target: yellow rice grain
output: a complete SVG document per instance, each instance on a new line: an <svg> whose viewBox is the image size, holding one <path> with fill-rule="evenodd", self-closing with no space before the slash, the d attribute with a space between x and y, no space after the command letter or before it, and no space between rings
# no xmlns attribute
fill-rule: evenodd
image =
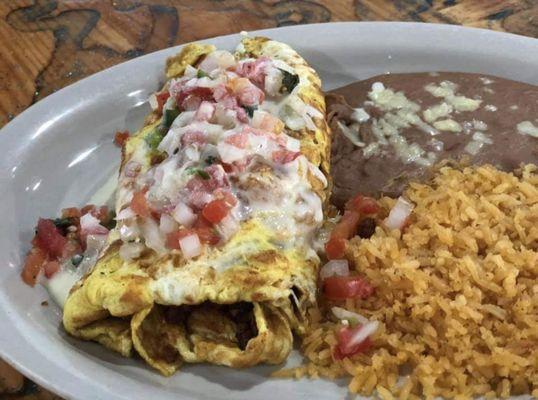
<svg viewBox="0 0 538 400"><path fill-rule="evenodd" d="M528 394L538 398L538 181L536 165L527 165L516 174L506 173L488 165L479 167L441 167L429 184L411 183L404 195L416 205L409 224L403 234L396 230L390 232L378 226L370 239L353 239L347 247L346 255L358 273L366 277L375 288L375 294L366 300L348 300L339 304L321 304L320 309L309 312L311 324L303 340L303 349L309 368L303 366L291 371L278 371L277 376L301 376L350 377L349 392L372 396L375 392L382 399L410 399L444 397L465 400L477 395L492 398ZM332 305L338 305L380 322L380 329L373 338L373 348L366 354L361 354L339 361L332 360L332 352L337 343L335 332L339 326L328 311ZM386 216L395 199L383 198L378 200ZM400 374L406 375L396 382Z"/></svg>

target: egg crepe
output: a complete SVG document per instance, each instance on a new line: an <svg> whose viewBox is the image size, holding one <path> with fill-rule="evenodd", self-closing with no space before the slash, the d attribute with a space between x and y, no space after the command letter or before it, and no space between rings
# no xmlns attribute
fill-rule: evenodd
<svg viewBox="0 0 538 400"><path fill-rule="evenodd" d="M323 219L322 206L327 202L330 143L330 133L325 120L325 104L319 77L303 58L287 45L261 37L245 37L232 57L204 43L186 45L180 53L167 61L166 74L168 81L153 100L154 111L146 118L145 126L131 137L123 147L116 206L118 226L109 236L107 247L98 262L72 290L65 305L63 323L67 333L82 339L95 341L127 357L137 352L145 361L164 375L172 375L183 362L206 362L240 368L262 363L281 363L292 349L293 333L303 331L306 309L315 302L317 273L319 260L313 248L314 237ZM223 204L219 193L232 193L233 202L228 203L228 216L212 225L195 228L200 220L216 218L209 210L208 204ZM146 216L139 204L140 196L153 206ZM186 218L199 208L195 223ZM211 243L208 233L217 234L218 243ZM170 96L163 106L159 98L163 93ZM250 81L262 88L263 96L250 85ZM203 138L186 145L187 137ZM204 120L203 111L209 108L211 117ZM209 184L222 182L216 189Z"/></svg>

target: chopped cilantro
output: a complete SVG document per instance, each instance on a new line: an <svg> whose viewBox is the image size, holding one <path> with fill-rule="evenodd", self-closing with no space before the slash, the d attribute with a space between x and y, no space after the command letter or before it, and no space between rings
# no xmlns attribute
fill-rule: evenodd
<svg viewBox="0 0 538 400"><path fill-rule="evenodd" d="M201 169L193 167L188 167L187 169L186 167L186 172L190 175L196 174L205 180L209 180L210 179L210 175L205 171Z"/></svg>
<svg viewBox="0 0 538 400"><path fill-rule="evenodd" d="M116 224L116 219L115 221L116 214L114 210L110 210L108 214L108 216L107 221L103 224L106 228L110 230L114 228L115 228Z"/></svg>
<svg viewBox="0 0 538 400"><path fill-rule="evenodd" d="M197 78L209 77L209 75L207 73L200 69L198 69L197 74Z"/></svg>
<svg viewBox="0 0 538 400"><path fill-rule="evenodd" d="M257 109L257 106L249 106L243 105L242 108L247 112L248 116L252 118L253 116L254 111Z"/></svg>
<svg viewBox="0 0 538 400"><path fill-rule="evenodd" d="M83 256L79 254L75 254L71 259L71 263L76 267L82 262L83 258Z"/></svg>
<svg viewBox="0 0 538 400"><path fill-rule="evenodd" d="M286 92L291 93L295 87L296 87L299 82L299 77L297 74L293 74L289 72L279 68L283 75L283 80L282 78L283 87L288 91Z"/></svg>
<svg viewBox="0 0 538 400"><path fill-rule="evenodd" d="M72 225L74 224L74 222L72 218L68 217L69 218L57 218L53 220L54 225L58 228L63 228L61 229L67 228Z"/></svg>
<svg viewBox="0 0 538 400"><path fill-rule="evenodd" d="M217 159L217 157L213 156L209 156L205 159L205 163L209 165L210 165L214 164Z"/></svg>
<svg viewBox="0 0 538 400"><path fill-rule="evenodd" d="M160 125L167 129L172 125L173 121L177 118L180 113L181 112L177 109L166 109L164 112L163 117Z"/></svg>
<svg viewBox="0 0 538 400"><path fill-rule="evenodd" d="M198 169L196 172L201 178L205 180L209 180L210 178L210 176L206 171Z"/></svg>
<svg viewBox="0 0 538 400"><path fill-rule="evenodd" d="M156 150L160 143L164 137L164 135L159 128L160 127L157 127L144 138L145 141L152 150Z"/></svg>
<svg viewBox="0 0 538 400"><path fill-rule="evenodd" d="M168 131L173 122L181 112L177 109L167 109L164 110L162 119L160 125L156 127L152 132L146 135L144 139L148 145L152 150L156 150L162 140Z"/></svg>

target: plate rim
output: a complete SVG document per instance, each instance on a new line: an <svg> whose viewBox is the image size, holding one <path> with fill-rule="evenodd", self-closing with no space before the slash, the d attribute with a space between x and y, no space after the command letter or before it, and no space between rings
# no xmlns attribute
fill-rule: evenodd
<svg viewBox="0 0 538 400"><path fill-rule="evenodd" d="M111 391L101 383L88 379L83 379L66 368L59 371L68 373L67 377L76 385L68 385L76 390L69 389L57 380L53 381L47 378L46 368L31 368L31 354L25 354L31 349L25 341L21 344L9 348L7 338L10 334L0 333L0 344L6 343L0 347L0 357L14 367L26 377L50 391L67 399L90 398L123 399L122 395ZM7 143L0 151L1 156L6 155L6 147L17 142L16 131L24 126L26 120L46 109L64 96L69 96L74 94L82 88L108 76L112 77L123 70L140 63L151 63L154 59L164 63L167 53L176 52L189 43L182 44L158 50L115 65L86 77L53 93L33 104L15 117L0 130L0 135L6 139ZM414 29L435 30L447 34L457 32L474 32L478 35L515 40L535 46L538 50L538 39L512 33L496 31L480 28L455 25L415 22L369 21L350 21L346 22L332 22L289 26L249 31L249 35L266 35L270 37L273 32L310 30L314 26L333 28L337 31L341 27L355 25L360 25L367 29L379 29L383 26L389 26L402 29ZM239 36L238 32L199 40L196 42L230 41ZM0 305L0 316L11 322L11 312L5 308L3 302ZM177 399L188 399L182 393L177 393ZM47 359L48 367L54 367L54 363ZM0 161L0 166L9 161ZM86 393L92 393L91 397Z"/></svg>

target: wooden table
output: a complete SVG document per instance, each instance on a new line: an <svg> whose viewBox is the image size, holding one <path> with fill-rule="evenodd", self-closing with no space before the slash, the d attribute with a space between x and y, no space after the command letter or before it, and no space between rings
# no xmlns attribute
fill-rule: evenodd
<svg viewBox="0 0 538 400"><path fill-rule="evenodd" d="M335 21L368 20L418 21L457 24L511 32L538 38L538 0L407 0L282 0L30 0L0 0L0 127L34 102L61 88L96 72L146 53L185 42L241 31L297 24ZM46 400L58 398L24 378L0 359L0 399Z"/></svg>

